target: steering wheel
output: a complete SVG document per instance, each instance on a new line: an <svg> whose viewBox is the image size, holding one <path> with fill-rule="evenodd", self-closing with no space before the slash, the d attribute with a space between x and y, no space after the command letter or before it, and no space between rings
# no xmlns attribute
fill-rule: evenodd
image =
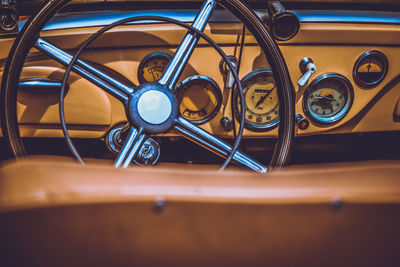
<svg viewBox="0 0 400 267"><path fill-rule="evenodd" d="M294 90L283 56L270 34L256 14L245 4L239 0L205 0L201 8L191 26L164 17L163 21L174 23L188 29L187 33L161 78L158 82L144 84L137 87L128 86L121 81L109 76L94 66L82 60L78 60L79 53L74 56L39 37L41 30L54 14L71 0L48 1L28 20L14 42L7 60L3 74L1 96L2 119L1 120L3 133L8 143L13 156L18 159L27 156L19 132L16 108L17 86L26 56L32 46L59 62L68 66L65 79L72 70L118 99L123 103L130 127L128 135L122 148L115 162L115 167L129 167L148 135L163 133L173 130L188 139L227 159L225 165L231 160L236 164L247 167L258 172L265 173L267 168L250 157L236 150L240 143L241 131L233 147L202 129L179 115L177 99L175 95L174 88L200 37L209 42L222 56L230 69L234 70L233 66L219 47L215 47L211 39L202 33L216 6L220 5L227 9L240 19L255 38L266 56L273 72L278 94L280 118L278 137L270 164L273 168L279 168L288 163L294 132ZM236 71L232 71L239 88L240 84ZM145 18L132 18L131 21ZM104 31L112 27L103 27ZM85 43L79 48L84 49ZM91 41L89 37L87 44Z"/></svg>

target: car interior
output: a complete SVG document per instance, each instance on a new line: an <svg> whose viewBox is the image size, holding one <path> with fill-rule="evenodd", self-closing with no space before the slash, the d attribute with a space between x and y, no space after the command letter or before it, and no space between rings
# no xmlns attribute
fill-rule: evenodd
<svg viewBox="0 0 400 267"><path fill-rule="evenodd" d="M374 266L398 266L400 241L400 86L400 3L396 0L289 0L285 1L255 0L144 1L112 0L2 0L0 7L0 73L1 77L0 188L0 266Z"/></svg>

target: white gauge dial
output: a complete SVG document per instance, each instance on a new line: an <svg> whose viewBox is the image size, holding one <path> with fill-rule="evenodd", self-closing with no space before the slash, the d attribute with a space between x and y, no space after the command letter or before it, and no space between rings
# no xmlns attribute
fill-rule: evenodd
<svg viewBox="0 0 400 267"><path fill-rule="evenodd" d="M312 120L322 123L331 123L339 120L344 117L350 108L352 101L352 88L350 82L344 77L338 74L331 73L333 74L327 74L319 77L314 81L311 84L306 90L304 100L305 98L304 106L306 113L310 116Z"/></svg>
<svg viewBox="0 0 400 267"><path fill-rule="evenodd" d="M266 131L276 127L279 123L279 106L277 88L270 69L259 69L250 73L243 78L241 82L245 99L245 125L247 129L258 131ZM241 107L238 94L235 95L235 112L236 118L240 118Z"/></svg>

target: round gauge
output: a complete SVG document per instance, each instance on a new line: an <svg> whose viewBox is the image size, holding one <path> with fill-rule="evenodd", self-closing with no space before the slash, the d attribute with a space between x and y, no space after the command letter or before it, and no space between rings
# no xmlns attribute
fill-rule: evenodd
<svg viewBox="0 0 400 267"><path fill-rule="evenodd" d="M303 108L305 112L314 122L328 124L336 122L342 119L347 113L352 105L353 97L353 89L349 80L343 76L335 73L328 74L325 74L315 79L307 88L304 94Z"/></svg>
<svg viewBox="0 0 400 267"><path fill-rule="evenodd" d="M177 86L176 92L178 100L180 113L185 118L197 124L205 123L214 117L217 113L221 105L222 99L221 91L217 83L209 77L198 75L187 78Z"/></svg>
<svg viewBox="0 0 400 267"><path fill-rule="evenodd" d="M11 31L15 29L18 25L18 14L14 7L3 5L1 7L2 11L0 15L0 25L2 30L7 31Z"/></svg>
<svg viewBox="0 0 400 267"><path fill-rule="evenodd" d="M162 76L170 61L172 57L169 54L161 52L157 52L159 53L153 53L145 57L141 62L139 66L138 73L138 79L140 84L146 83L149 82L155 82L159 80Z"/></svg>
<svg viewBox="0 0 400 267"><path fill-rule="evenodd" d="M241 80L245 102L245 127L251 130L260 131L266 131L276 127L279 123L279 105L277 91L271 69L259 69L248 74ZM240 119L240 99L236 91L234 99L235 99L234 112L237 119Z"/></svg>
<svg viewBox="0 0 400 267"><path fill-rule="evenodd" d="M386 56L382 53L378 51L368 51L361 55L356 62L354 67L353 74L355 82L361 87L367 88L371 88L375 87L381 83L385 77L387 73L388 69L388 61Z"/></svg>

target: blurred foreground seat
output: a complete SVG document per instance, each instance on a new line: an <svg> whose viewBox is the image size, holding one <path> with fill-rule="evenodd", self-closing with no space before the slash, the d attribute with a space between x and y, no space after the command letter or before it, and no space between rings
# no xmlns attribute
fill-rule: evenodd
<svg viewBox="0 0 400 267"><path fill-rule="evenodd" d="M65 163L37 160L27 160L2 166L0 172L0 266L356 266L400 266L400 161L381 161L297 166L275 173L264 175L239 171L228 171L224 173L184 166L180 168L171 167L118 169L97 165L82 166L74 163Z"/></svg>

